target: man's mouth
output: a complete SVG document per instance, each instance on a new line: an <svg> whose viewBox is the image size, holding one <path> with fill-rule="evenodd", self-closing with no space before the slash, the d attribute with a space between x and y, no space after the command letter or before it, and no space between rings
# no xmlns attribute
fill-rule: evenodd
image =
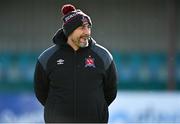
<svg viewBox="0 0 180 124"><path fill-rule="evenodd" d="M89 38L89 36L84 36L86 37L81 37L81 39L84 39L82 40L87 41Z"/></svg>

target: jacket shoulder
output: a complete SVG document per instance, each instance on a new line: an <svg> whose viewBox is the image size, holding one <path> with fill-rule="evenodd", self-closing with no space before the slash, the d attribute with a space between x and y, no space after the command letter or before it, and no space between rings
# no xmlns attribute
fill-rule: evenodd
<svg viewBox="0 0 180 124"><path fill-rule="evenodd" d="M108 68L113 60L113 58L110 52L104 47L96 43L92 46L92 49L102 60L104 64L106 70Z"/></svg>
<svg viewBox="0 0 180 124"><path fill-rule="evenodd" d="M46 66L48 61L53 54L57 51L58 47L57 45L54 45L48 48L43 52L42 52L38 58L38 60L43 67L44 70L46 70Z"/></svg>

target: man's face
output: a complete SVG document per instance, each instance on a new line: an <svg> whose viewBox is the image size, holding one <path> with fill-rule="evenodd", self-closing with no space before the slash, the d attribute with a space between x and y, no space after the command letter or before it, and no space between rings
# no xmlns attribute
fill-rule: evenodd
<svg viewBox="0 0 180 124"><path fill-rule="evenodd" d="M89 46L88 45L88 40L91 34L91 27L87 22L85 23L81 26L74 30L70 36L70 38L73 43L73 45L74 45L79 48L81 47L81 48Z"/></svg>

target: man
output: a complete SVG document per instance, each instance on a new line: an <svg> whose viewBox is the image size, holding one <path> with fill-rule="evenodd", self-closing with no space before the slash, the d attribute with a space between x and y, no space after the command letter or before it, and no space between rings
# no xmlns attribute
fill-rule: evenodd
<svg viewBox="0 0 180 124"><path fill-rule="evenodd" d="M108 122L108 107L112 102L115 98L117 93L116 78L116 69L111 54L103 47L97 44L91 37L91 29L92 23L90 17L70 4L65 4L61 10L63 14L63 24L62 29L58 30L53 39L54 45L43 52L39 57L36 65L34 79L34 87L36 96L39 101L44 107L44 114L45 122L92 122Z"/></svg>

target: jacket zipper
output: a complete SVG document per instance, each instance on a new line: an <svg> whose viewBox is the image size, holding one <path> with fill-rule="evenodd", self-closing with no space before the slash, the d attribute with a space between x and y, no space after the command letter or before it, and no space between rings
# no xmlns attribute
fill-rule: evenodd
<svg viewBox="0 0 180 124"><path fill-rule="evenodd" d="M76 87L77 83L77 76L76 78L77 74L77 70L76 66L77 60L77 56L76 58L77 54L75 50L74 55L74 119L76 122L77 118L77 100L76 102L77 96L77 85Z"/></svg>

